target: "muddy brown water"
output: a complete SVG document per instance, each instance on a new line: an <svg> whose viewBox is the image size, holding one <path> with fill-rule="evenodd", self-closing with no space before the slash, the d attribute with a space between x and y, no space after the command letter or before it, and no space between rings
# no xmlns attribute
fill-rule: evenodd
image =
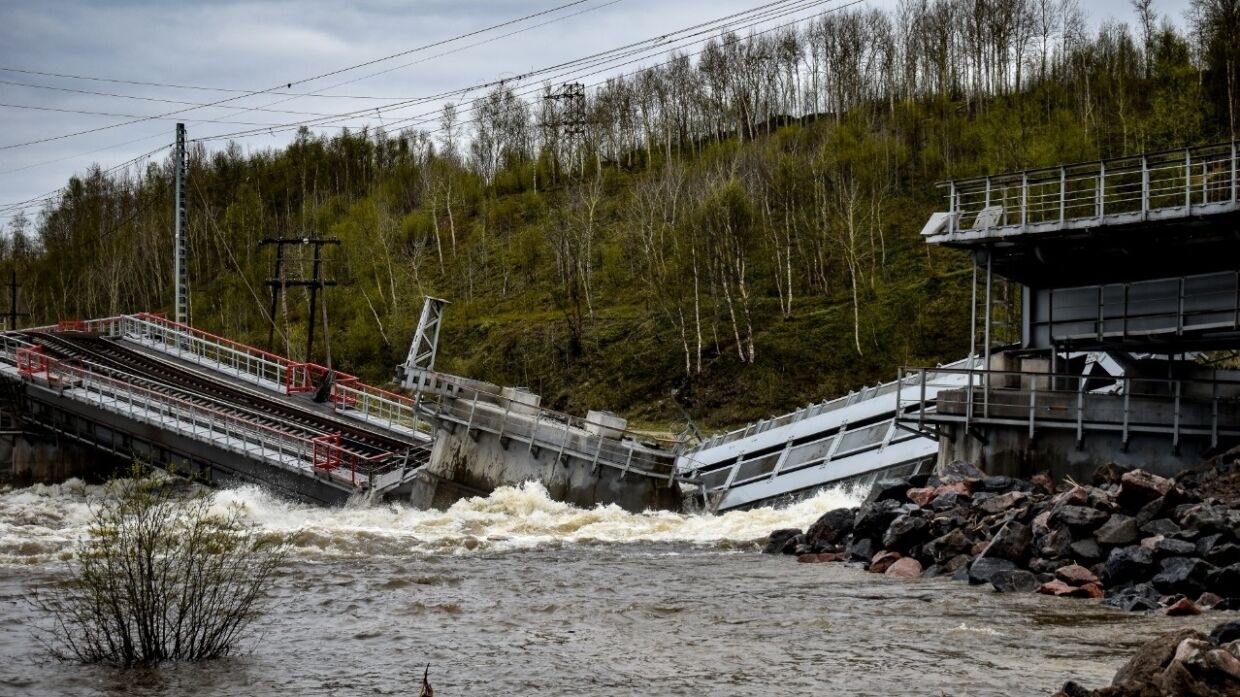
<svg viewBox="0 0 1240 697"><path fill-rule="evenodd" d="M1101 687L1137 645L1163 631L1185 626L1206 628L1235 614L1187 618L1132 615L1084 601L996 593L947 580L898 581L837 564L803 564L759 554L754 543L773 527L806 525L828 507L853 503L843 492L829 492L790 509L753 511L716 517L626 513L615 509L584 511L551 501L536 487L502 490L487 498L463 502L447 512L419 512L393 505L326 510L283 503L252 487L213 493L218 505L241 505L257 525L296 532L296 552L272 588L269 610L240 655L207 663L128 671L50 661L31 639L30 624L39 619L24 599L31 588L56 580L84 527L90 503L107 492L74 483L0 492L0 695L416 695L424 665L429 663L436 696L469 695L1050 695L1068 676Z"/></svg>

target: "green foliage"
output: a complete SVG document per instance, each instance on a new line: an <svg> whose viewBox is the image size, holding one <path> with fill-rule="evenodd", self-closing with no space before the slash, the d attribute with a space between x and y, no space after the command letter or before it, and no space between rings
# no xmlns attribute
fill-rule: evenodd
<svg viewBox="0 0 1240 697"><path fill-rule="evenodd" d="M340 283L326 292L334 366L382 382L405 353L424 293L451 299L438 367L493 382L531 386L553 407L614 409L667 428L680 416L668 398L675 387L694 416L709 427L733 425L894 377L898 364L952 361L968 351L968 258L924 246L916 232L943 200L936 181L1201 143L1229 134L1230 98L1218 85L1236 52L1227 17L1215 18L1200 41L1166 29L1142 45L1120 24L1037 53L1038 40L1024 43L1015 63L992 65L999 49L921 55L914 77L865 67L860 56L838 55L823 74L786 79L837 46L828 35L896 56L890 16L843 11L788 39L806 53L780 64L762 37L717 41L697 65L684 58L630 81L614 80L592 97L589 132L574 145L542 136L555 129L537 119L538 107L500 89L486 97L469 144L448 134L344 132L328 137L304 131L283 151L192 153L189 189L193 323L240 340L263 344L274 319L277 349L301 358L308 319L304 293L294 289L272 319L266 316L271 258L255 245L266 236L329 235L342 239L325 272ZM7 244L0 271L18 268L34 322L168 308L171 298L170 190L166 166L133 176L92 173L72 181L68 194ZM962 29L955 2L921 6L924 37ZM286 268L287 277L308 277L310 260L294 257ZM985 41L989 31L947 41ZM322 344L309 359L328 360Z"/></svg>

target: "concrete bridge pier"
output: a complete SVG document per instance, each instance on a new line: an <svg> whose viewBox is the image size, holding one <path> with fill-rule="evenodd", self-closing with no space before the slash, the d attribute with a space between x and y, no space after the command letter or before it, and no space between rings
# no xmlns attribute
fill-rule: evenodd
<svg viewBox="0 0 1240 697"><path fill-rule="evenodd" d="M445 508L461 498L485 495L502 486L518 486L527 481L537 481L546 487L551 498L585 508L601 504L614 504L633 513L653 509L675 510L680 507L681 495L679 487L664 480L596 463L573 454L506 437L480 429L469 429L449 423L439 429L430 462L417 474L409 500L418 508Z"/></svg>

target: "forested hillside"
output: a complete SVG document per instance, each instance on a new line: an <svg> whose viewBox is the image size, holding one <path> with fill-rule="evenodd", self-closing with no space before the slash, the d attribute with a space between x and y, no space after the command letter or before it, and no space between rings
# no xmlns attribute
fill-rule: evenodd
<svg viewBox="0 0 1240 697"><path fill-rule="evenodd" d="M267 309L273 250L257 246L264 236L337 236L343 244L328 251L327 275L340 283L325 293L333 365L381 382L403 358L425 293L452 300L439 368L495 382L530 386L551 406L568 409L608 408L664 428L682 419L669 396L675 388L693 416L712 428L735 424L894 377L897 366L953 360L967 353L970 267L965 257L925 248L917 232L944 198L934 183L944 179L1231 139L1235 133L1240 5L1232 0L1201 0L1187 22L1164 23L1147 12L1093 31L1074 0L906 1L896 13L854 9L825 15L793 30L717 38L703 49L588 88L583 110L505 85L408 130L301 132L287 149L261 152L197 143L192 153L188 189L193 324L262 346L274 321L277 351L304 354L307 313L304 289L291 289L273 318ZM171 164L163 160L137 170L85 173L34 219L15 218L7 229L0 271L17 270L32 322L171 307ZM287 276L309 276L308 257L287 267Z"/></svg>

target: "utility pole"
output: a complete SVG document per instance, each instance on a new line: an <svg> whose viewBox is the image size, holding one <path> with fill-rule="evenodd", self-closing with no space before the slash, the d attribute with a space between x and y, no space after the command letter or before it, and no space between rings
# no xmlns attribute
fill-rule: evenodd
<svg viewBox="0 0 1240 697"><path fill-rule="evenodd" d="M559 109L553 121L548 125L557 130L565 145L565 159L569 160L571 172L573 162L579 152L583 158L582 166L584 170L584 152L583 143L587 121L585 111L586 104L584 84L578 82L562 84L559 89L552 91L548 89L543 99L558 106L562 101L565 105Z"/></svg>
<svg viewBox="0 0 1240 697"><path fill-rule="evenodd" d="M322 249L324 245L341 245L340 239L334 238L310 238L265 238L260 242L260 246L275 245L277 249L275 264L275 275L265 283L272 289L271 316L273 324L269 332L269 349L271 349L274 338L274 319L279 296L289 286L307 287L309 294L308 302L309 306L307 338L305 360L310 362L314 338L319 289L336 285L336 280L326 280L322 278ZM312 278L308 279L297 278L287 279L283 277L283 267L285 260L284 247L293 245L312 246ZM325 324L324 332L328 331Z"/></svg>
<svg viewBox="0 0 1240 697"><path fill-rule="evenodd" d="M7 330L11 331L17 329L17 321L18 317L26 317L29 313L19 313L17 310L18 305L17 298L18 297L17 290L20 286L17 282L17 275L15 270L12 270L9 284L10 303L10 307L8 315L8 323Z"/></svg>
<svg viewBox="0 0 1240 697"><path fill-rule="evenodd" d="M186 230L186 200L185 181L187 168L186 131L183 123L177 123L176 128L176 144L174 160L175 173L174 230L174 320L184 325L189 323L188 283L188 248Z"/></svg>

